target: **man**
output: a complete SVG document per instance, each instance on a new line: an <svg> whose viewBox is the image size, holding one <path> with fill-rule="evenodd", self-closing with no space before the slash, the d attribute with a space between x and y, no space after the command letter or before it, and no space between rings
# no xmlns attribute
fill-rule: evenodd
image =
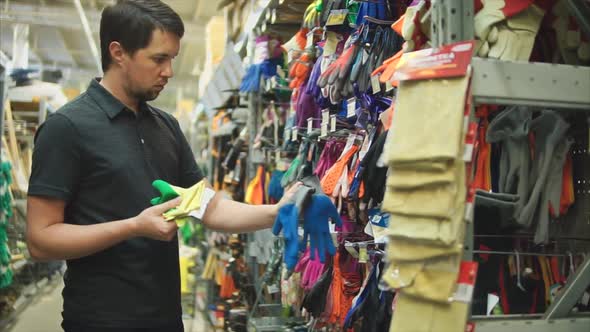
<svg viewBox="0 0 590 332"><path fill-rule="evenodd" d="M172 76L172 60L177 56L184 29L181 19L170 7L158 0L122 0L102 11L100 34L104 78L92 81L87 91L47 119L37 133L28 197L27 242L32 258L39 260L67 259L62 326L66 332L152 331L165 332L183 331L180 301L177 228L174 222L165 222L162 213L179 204L179 199L151 207L150 199L159 194L150 186L155 179L162 179L174 185L188 187L201 180L202 176L177 122L172 116L146 104L157 97ZM292 195L292 189L278 205L250 206L216 197L211 201L203 219L204 224L211 229L230 232L248 232L272 226L279 207Z"/></svg>

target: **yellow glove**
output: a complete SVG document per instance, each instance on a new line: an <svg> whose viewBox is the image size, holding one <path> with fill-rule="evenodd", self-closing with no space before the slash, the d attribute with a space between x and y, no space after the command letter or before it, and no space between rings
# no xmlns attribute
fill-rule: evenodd
<svg viewBox="0 0 590 332"><path fill-rule="evenodd" d="M203 180L188 188L183 188L171 185L165 181L161 180L155 180L152 185L154 188L160 192L161 196L150 200L153 205L161 204L167 201L180 196L183 199L180 205L162 214L167 221L175 220L180 228L186 221L186 219L191 211L200 210L203 193L206 187L205 181Z"/></svg>

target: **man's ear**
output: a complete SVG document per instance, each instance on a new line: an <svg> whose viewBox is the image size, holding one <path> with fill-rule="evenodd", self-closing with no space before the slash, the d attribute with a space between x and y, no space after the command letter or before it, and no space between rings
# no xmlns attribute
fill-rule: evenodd
<svg viewBox="0 0 590 332"><path fill-rule="evenodd" d="M116 41L114 41L109 44L109 51L112 61L112 63L115 63L121 65L125 58L127 54L120 43Z"/></svg>

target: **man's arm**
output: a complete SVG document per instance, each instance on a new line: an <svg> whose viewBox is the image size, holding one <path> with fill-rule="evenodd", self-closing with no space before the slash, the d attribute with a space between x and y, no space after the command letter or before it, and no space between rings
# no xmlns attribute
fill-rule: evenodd
<svg viewBox="0 0 590 332"><path fill-rule="evenodd" d="M143 236L164 241L172 240L178 228L174 222L166 222L162 216L163 212L178 205L181 200L177 199L160 205L148 208L137 216L132 218L90 225L76 225L64 223L64 216L65 202L62 200L30 195L27 202L27 245L32 258L36 260L52 260L73 259L87 256L105 249L130 238L138 236Z"/></svg>
<svg viewBox="0 0 590 332"><path fill-rule="evenodd" d="M233 201L232 200L223 198L221 194L216 194L207 207L203 220L204 225L213 230L234 233L243 233L255 231L272 227L280 207L289 202L301 184L297 183L287 190L279 203L272 205L250 205Z"/></svg>

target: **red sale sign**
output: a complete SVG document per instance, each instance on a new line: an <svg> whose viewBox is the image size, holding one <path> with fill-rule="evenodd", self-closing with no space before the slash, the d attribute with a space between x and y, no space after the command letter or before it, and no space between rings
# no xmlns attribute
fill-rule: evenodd
<svg viewBox="0 0 590 332"><path fill-rule="evenodd" d="M465 41L434 48L426 49L403 54L392 80L402 81L407 80L418 80L438 78L445 78L465 76L470 64L475 46L475 41Z"/></svg>

